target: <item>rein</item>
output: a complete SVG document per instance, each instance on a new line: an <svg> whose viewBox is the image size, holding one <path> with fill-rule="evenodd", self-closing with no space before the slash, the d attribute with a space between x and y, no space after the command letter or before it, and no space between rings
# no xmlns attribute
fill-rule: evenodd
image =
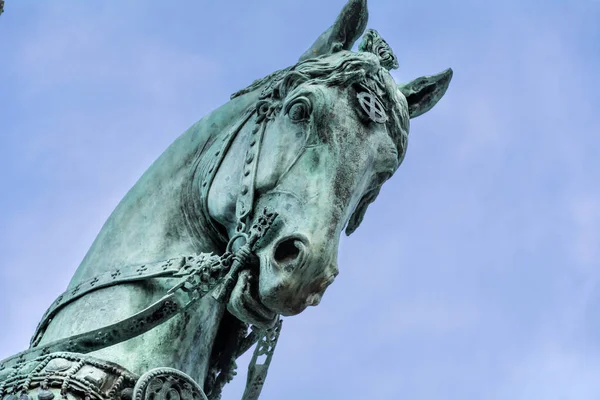
<svg viewBox="0 0 600 400"><path fill-rule="evenodd" d="M208 174L202 182L201 192L202 210L208 216L208 194L219 167L233 142L243 127L252 116L257 114L256 124L253 128L243 167L240 193L236 202L236 234L229 239L226 252L221 256L205 253L174 258L164 261L120 268L81 282L58 297L45 312L32 337L30 348L0 362L0 369L16 367L56 352L88 353L126 341L149 331L179 314L188 310L201 299L210 294L212 299L221 304L226 304L237 281L239 272L247 267L257 242L265 236L277 215L265 209L252 226L248 228L248 221L253 216L255 196L255 179L262 140L267 123L274 115L273 108L264 105L268 102L261 99L223 139L222 147L214 153L215 160L209 165ZM50 322L63 307L95 290L126 283L146 280L154 278L177 278L177 283L163 297L144 309L125 319L104 327L40 345L40 341ZM257 400L260 394L283 322L279 320L273 327L264 331L252 330L241 343L236 359L258 341L248 371L248 379L242 400ZM219 231L211 217L207 220L215 232ZM261 364L257 360L264 354L267 358ZM176 296L181 292L186 296ZM235 244L238 250L232 251Z"/></svg>

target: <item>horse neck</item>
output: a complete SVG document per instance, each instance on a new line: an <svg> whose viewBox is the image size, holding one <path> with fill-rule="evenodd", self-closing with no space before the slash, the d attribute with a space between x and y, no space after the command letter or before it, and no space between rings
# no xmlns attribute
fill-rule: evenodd
<svg viewBox="0 0 600 400"><path fill-rule="evenodd" d="M246 109L255 101L257 96L249 94L231 101L202 119L176 140L146 172L119 204L108 219L71 280L70 289L87 279L124 266L141 264L194 253L218 251L213 241L189 229L185 219L190 217L182 211L182 191L189 187L190 179L203 179L193 175L199 150L207 148L233 125L237 116L241 117ZM97 351L93 355L119 364L133 372L142 373L152 367L169 366L185 371L200 383L205 379L216 335L229 335L219 326L225 308L202 300L195 309L126 342ZM170 287L168 280L159 279L147 285L124 284L105 288L88 294L60 311L51 321L42 339L41 344L81 333L123 320L160 298ZM115 308L106 307L107 301L119 305Z"/></svg>
<svg viewBox="0 0 600 400"><path fill-rule="evenodd" d="M195 124L177 139L151 166L121 201L105 223L79 267L71 281L72 285L106 271L126 265L141 264L189 254L204 252L215 252L219 250L210 238L189 230L183 209L182 194L188 186L193 175L193 167L199 151L209 146L225 133L235 120L232 116L241 117L243 113L255 100L256 95L250 94L231 101L211 113Z"/></svg>

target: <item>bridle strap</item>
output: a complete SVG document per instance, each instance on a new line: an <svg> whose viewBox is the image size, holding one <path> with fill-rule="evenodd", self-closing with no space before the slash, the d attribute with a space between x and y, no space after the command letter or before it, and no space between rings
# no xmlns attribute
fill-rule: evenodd
<svg viewBox="0 0 600 400"><path fill-rule="evenodd" d="M244 160L244 164L242 170L242 174L240 190L236 203L236 216L237 224L236 231L243 232L248 219L254 207L256 184L256 176L259 157L263 138L266 127L266 122L261 123L257 122L252 131L249 139L248 148Z"/></svg>
<svg viewBox="0 0 600 400"><path fill-rule="evenodd" d="M39 342L41 335L53 316L65 305L95 290L116 284L117 277L113 283L109 282L113 275L119 276L120 270L115 271L111 274L105 274L92 280L95 284L81 290L81 294L75 288L63 295L66 302L55 301L40 325L35 344L29 349L6 359L0 363L5 368L55 352L89 353L136 337L162 324L181 312L187 310L208 292L218 285L227 271L225 268L221 268L220 257L210 254L202 254L174 259L142 266L125 268L119 281L125 283L159 277L178 278L179 283L173 287L160 299L144 309L125 319L103 327L40 345ZM210 276L211 280L202 286L196 282L197 276L203 274ZM180 296L175 295L179 289L188 295L187 302Z"/></svg>
<svg viewBox="0 0 600 400"><path fill-rule="evenodd" d="M248 368L248 373L246 387L241 400L257 400L262 390L274 352L282 327L282 320L280 319L274 327L266 331L260 338L254 352ZM260 356L265 356L263 363L259 362Z"/></svg>
<svg viewBox="0 0 600 400"><path fill-rule="evenodd" d="M207 179L202 183L203 191L204 210L208 216L208 196L210 187L225 156L241 129L251 116L256 114L256 122L248 139L248 146L243 163L240 189L236 203L236 233L228 242L227 251L232 251L237 239L243 238L245 247L252 241L248 236L248 224L256 205L256 178L264 134L269 120L274 117L279 108L271 106L270 102L263 99L259 101L238 127L231 132L225 139L225 143L215 154L218 160L209 167ZM282 320L279 320L273 328L261 331L252 331L242 343L235 358L242 354L258 340L258 342L249 365L246 387L241 400L257 400L261 392L282 326ZM220 300L229 296L230 292L224 293L216 289L212 294L215 299ZM266 361L260 363L258 358L262 355L266 355ZM208 219L214 227L213 219L209 217Z"/></svg>
<svg viewBox="0 0 600 400"><path fill-rule="evenodd" d="M67 305L91 292L104 288L117 285L161 277L167 277L172 276L179 271L191 257L179 257L160 262L125 267L116 269L79 283L77 285L61 294L50 306L44 314L33 335L30 343L31 347L36 347L39 343L45 331L49 324L59 311Z"/></svg>
<svg viewBox="0 0 600 400"><path fill-rule="evenodd" d="M213 182L220 167L232 144L242 129L250 119L256 112L256 108L252 106L246 113L242 119L232 127L230 131L224 136L220 145L217 143L211 147L210 151L213 151L212 158L208 163L206 174L203 179L200 187L201 207L201 211L206 217L205 219L208 223L214 232L218 233L222 231L217 227L217 223L210 215L208 205L209 192Z"/></svg>

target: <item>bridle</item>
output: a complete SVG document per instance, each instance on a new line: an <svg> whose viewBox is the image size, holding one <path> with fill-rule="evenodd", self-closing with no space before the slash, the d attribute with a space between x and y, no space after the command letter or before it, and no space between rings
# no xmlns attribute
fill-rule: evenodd
<svg viewBox="0 0 600 400"><path fill-rule="evenodd" d="M57 352L89 353L136 337L162 324L177 315L188 310L201 299L210 294L213 299L222 304L227 304L240 271L246 267L256 244L273 224L276 215L264 209L261 215L255 211L256 195L256 174L264 134L268 124L281 110L281 102L270 99L268 95L277 79L272 79L260 95L258 100L221 140L221 144L215 143L210 147L214 158L208 162L208 169L200 188L201 209L208 217L208 194L218 170L236 137L250 119L255 116L255 123L251 131L242 171L240 192L236 201L236 223L235 234L229 239L225 253L220 256L205 253L180 257L160 262L119 268L80 283L57 298L43 316L33 336L30 349L26 350L0 362L0 368L15 366ZM53 317L65 306L93 291L116 285L161 277L176 278L178 282L163 297L143 310L125 319L104 327L41 345L40 340ZM242 342L236 358L258 341L250 366L244 400L256 400L260 394L281 328L281 320L272 328L263 332L252 331ZM372 94L359 94L359 104L373 122L384 123L386 119L383 109ZM216 221L209 217L207 221L215 232L219 232ZM265 361L259 364L258 357L266 355ZM186 300L182 300L178 293L185 293ZM248 225L251 218L257 221L252 225Z"/></svg>
<svg viewBox="0 0 600 400"><path fill-rule="evenodd" d="M210 294L213 299L222 304L227 304L239 272L246 267L254 247L272 225L277 215L266 210L259 215L254 215L255 187L255 178L262 140L267 123L275 114L275 108L265 108L266 102L259 100L225 136L219 150L214 151L214 161L209 165L208 173L201 185L201 196L203 207L207 210L208 193L217 171L235 138L252 116L257 116L255 125L252 130L243 170L241 191L236 203L236 234L229 239L225 253L220 256L204 253L180 257L160 262L118 268L82 282L60 295L51 305L42 318L32 338L30 348L0 362L0 369L21 365L56 352L89 353L126 341L147 332L169 320L176 315L189 310L202 298ZM163 277L178 279L177 283L160 299L141 311L125 319L104 327L40 345L41 338L52 319L67 305L93 291L121 284ZM252 330L241 343L236 358L249 349L254 343L258 342L249 367L249 375L243 400L257 399L261 391L281 328L282 323L280 319L272 328L264 331ZM186 293L187 300L182 300L175 294ZM248 222L251 216L257 220L251 227ZM258 357L266 355L265 362L258 363ZM216 231L215 223L211 218L207 218Z"/></svg>
<svg viewBox="0 0 600 400"><path fill-rule="evenodd" d="M247 150L245 154L239 193L236 202L235 214L236 220L235 236L228 239L229 246L239 237L244 237L249 221L253 214L256 198L256 175L264 134L269 121L273 119L281 109L281 103L273 102L267 98L270 90L263 90L256 104L248 110L244 116L228 133L223 139L223 143L216 150L212 149L214 159L209 162L207 173L201 184L201 208L204 215L208 216L208 203L209 191L219 169L232 144L246 123L254 116L256 117L254 126L251 131ZM213 218L207 217L207 220L215 232L221 232ZM270 84L264 89L270 89Z"/></svg>

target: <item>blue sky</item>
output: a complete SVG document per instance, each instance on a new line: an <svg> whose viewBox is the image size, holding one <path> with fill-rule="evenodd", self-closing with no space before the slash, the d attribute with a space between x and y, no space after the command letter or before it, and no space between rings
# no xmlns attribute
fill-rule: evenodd
<svg viewBox="0 0 600 400"><path fill-rule="evenodd" d="M406 160L365 216L365 222L352 237L341 240L340 275L319 306L286 321L262 399L392 399L589 400L600 398L600 115L600 2L596 0L530 0L494 2L467 0L370 0L370 27L378 30L398 55L400 68L392 73L398 83L452 67L456 73L446 96L431 112L413 121ZM149 165L183 131L252 80L292 64L334 20L344 0L267 0L210 2L7 0L0 22L0 322L0 359L23 349L44 310L64 288L110 212ZM224 399L239 398L245 382L245 356L237 378L225 389Z"/></svg>

